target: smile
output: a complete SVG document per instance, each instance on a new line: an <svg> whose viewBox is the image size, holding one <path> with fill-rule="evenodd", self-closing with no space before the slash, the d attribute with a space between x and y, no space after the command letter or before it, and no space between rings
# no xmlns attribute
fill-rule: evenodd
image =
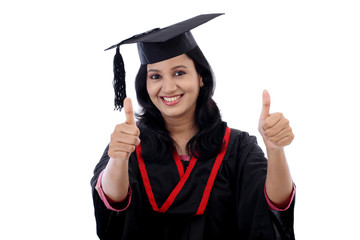
<svg viewBox="0 0 360 240"><path fill-rule="evenodd" d="M173 96L168 96L160 97L160 98L166 105L171 106L176 104L181 101L181 99L183 95L182 93L181 95Z"/></svg>

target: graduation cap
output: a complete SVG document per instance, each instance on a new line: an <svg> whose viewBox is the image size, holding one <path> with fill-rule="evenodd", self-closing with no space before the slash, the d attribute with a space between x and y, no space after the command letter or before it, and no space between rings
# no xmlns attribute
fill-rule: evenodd
<svg viewBox="0 0 360 240"><path fill-rule="evenodd" d="M195 48L197 44L190 31L190 30L215 18L223 14L224 13L219 13L215 14L203 14L169 26L164 28L156 28L140 34L135 35L116 44L104 50L116 48L116 53L114 59L114 79L113 84L115 92L115 110L121 110L123 106L123 101L126 97L125 78L125 72L123 59L119 51L120 45L135 43L137 43L138 51L141 63L142 64L151 64L175 57L185 53Z"/></svg>

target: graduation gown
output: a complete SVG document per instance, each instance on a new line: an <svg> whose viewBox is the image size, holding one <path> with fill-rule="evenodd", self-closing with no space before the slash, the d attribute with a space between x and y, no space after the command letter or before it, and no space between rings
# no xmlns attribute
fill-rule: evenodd
<svg viewBox="0 0 360 240"><path fill-rule="evenodd" d="M161 239L178 240L192 239L196 240L207 239L294 239L293 225L294 201L286 211L278 211L270 210L265 197L264 190L267 167L267 161L263 152L257 144L256 138L245 132L228 128L224 122L225 130L223 136L224 146L218 156L210 159L192 158L185 170L177 154L169 152L167 159L156 161L148 161L142 158L140 144L129 158L129 176L131 192L130 205L123 211L118 212L107 209L95 188L96 183L100 174L105 167L109 159L107 147L100 161L94 171L94 176L91 181L97 229L97 233L100 239Z"/></svg>

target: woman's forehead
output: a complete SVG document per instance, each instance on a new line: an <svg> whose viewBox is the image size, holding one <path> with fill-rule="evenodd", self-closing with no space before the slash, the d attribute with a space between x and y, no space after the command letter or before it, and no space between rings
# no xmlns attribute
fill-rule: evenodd
<svg viewBox="0 0 360 240"><path fill-rule="evenodd" d="M187 68L193 67L194 65L193 61L185 54L184 54L177 56L163 61L151 64L147 64L147 70L149 71L159 69L169 69L176 68L181 66Z"/></svg>

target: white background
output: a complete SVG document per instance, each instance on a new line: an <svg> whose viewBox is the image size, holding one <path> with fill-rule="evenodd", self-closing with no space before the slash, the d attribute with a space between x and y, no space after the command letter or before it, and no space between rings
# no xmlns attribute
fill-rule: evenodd
<svg viewBox="0 0 360 240"><path fill-rule="evenodd" d="M295 216L295 230L297 239L359 239L358 230L360 209L358 204L359 136L359 100L358 89L360 77L360 4L356 1L324 1L314 0L292 1L184 1L69 1L15 1L0 4L0 164L1 191L0 202L0 239L96 239L90 184L93 169L103 153L115 124L124 121L124 113L113 112L112 63L114 51L103 52L105 48L133 35L157 27L164 27L202 13L222 12L227 13L192 31L197 41L213 67L217 80L215 99L221 109L223 118L231 127L241 129L259 137L257 127L261 106L262 89L268 89L272 98L271 112L280 111L289 119L295 135L292 145L286 148L288 160L297 189ZM136 47L128 45L121 48L127 70L127 92L136 105L133 80L139 66Z"/></svg>

